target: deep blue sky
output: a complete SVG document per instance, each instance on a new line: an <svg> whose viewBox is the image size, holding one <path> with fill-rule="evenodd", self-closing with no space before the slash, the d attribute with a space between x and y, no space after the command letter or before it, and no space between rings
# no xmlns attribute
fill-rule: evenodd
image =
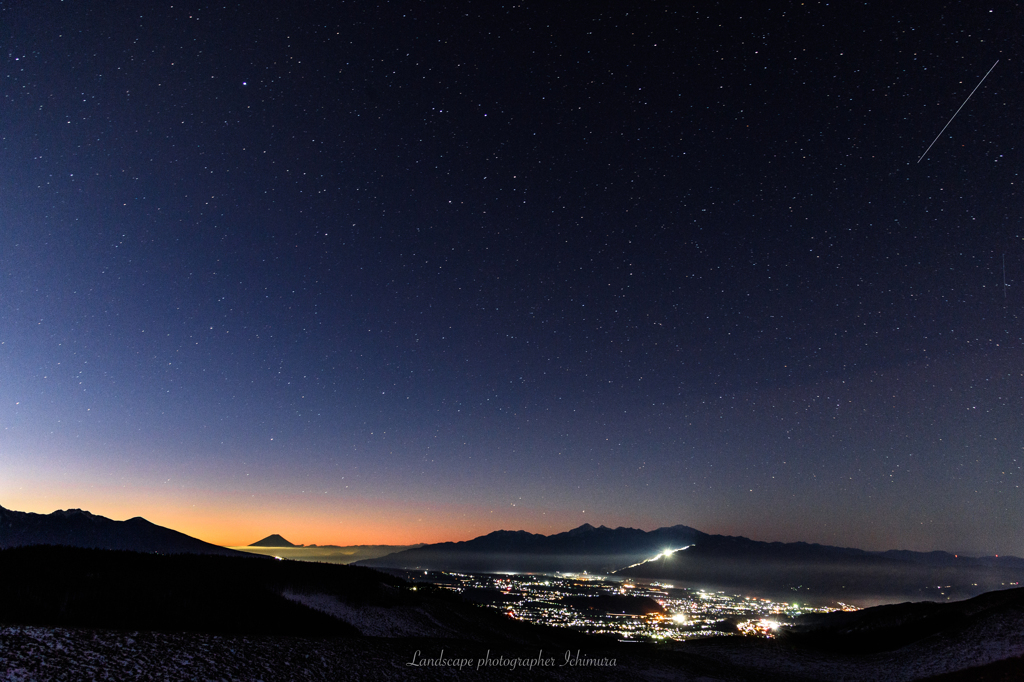
<svg viewBox="0 0 1024 682"><path fill-rule="evenodd" d="M279 531L295 543L404 542L463 539L502 527L554 533L586 522L649 528L677 524L761 539L1022 555L1024 430L1024 235L1020 168L1024 110L1016 3L680 3L244 3L238 5L67 1L0 5L0 505L36 512L78 505L119 519L138 514L214 541L241 543ZM920 164L917 159L997 59L997 66Z"/></svg>

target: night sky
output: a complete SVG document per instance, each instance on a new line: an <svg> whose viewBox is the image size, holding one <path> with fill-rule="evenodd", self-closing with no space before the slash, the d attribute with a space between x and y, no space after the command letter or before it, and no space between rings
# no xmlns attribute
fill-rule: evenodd
<svg viewBox="0 0 1024 682"><path fill-rule="evenodd" d="M1024 208L1021 8L1015 2L717 3L252 2L233 4L44 0L0 5L0 505L27 512L79 507L118 519L139 515L213 542L245 545L273 532L306 544L400 543L463 540L501 528L553 533L585 523L652 528L683 523L708 532L854 546L1024 555ZM998 63L920 163L919 158L997 59Z"/></svg>

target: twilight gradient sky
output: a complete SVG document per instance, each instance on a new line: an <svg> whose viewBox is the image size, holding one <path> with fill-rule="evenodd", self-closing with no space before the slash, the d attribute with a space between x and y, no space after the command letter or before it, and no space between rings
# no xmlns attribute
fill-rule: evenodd
<svg viewBox="0 0 1024 682"><path fill-rule="evenodd" d="M465 539L504 527L551 534L585 523L651 528L682 523L710 532L854 546L1024 555L1024 263L1022 13L1016 2L687 3L271 2L221 3L44 0L0 4L0 505L29 512L78 507L119 519L138 515L219 544L246 544L275 531L303 544L407 543ZM1000 62L922 161L916 161L995 61Z"/></svg>

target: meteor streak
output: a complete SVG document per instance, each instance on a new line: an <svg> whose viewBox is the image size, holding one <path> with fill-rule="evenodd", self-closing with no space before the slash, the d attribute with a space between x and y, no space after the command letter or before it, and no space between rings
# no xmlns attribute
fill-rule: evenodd
<svg viewBox="0 0 1024 682"><path fill-rule="evenodd" d="M932 142L918 160L917 164L921 162L931 148L952 122L983 82L999 62L997 59L996 61L986 74L982 78L974 89L968 96L951 118Z"/></svg>

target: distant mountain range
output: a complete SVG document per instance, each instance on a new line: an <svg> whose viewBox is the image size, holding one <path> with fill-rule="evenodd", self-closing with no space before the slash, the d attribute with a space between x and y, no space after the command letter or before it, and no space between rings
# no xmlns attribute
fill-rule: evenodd
<svg viewBox="0 0 1024 682"><path fill-rule="evenodd" d="M680 525L648 532L630 528L611 529L604 526L596 528L588 523L575 529L549 536L521 531L500 530L468 541L431 544L359 563L363 565L395 568L453 570L472 572L610 572L654 556L662 551L691 545L705 535L696 529Z"/></svg>
<svg viewBox="0 0 1024 682"><path fill-rule="evenodd" d="M587 524L566 532L548 536L519 531L498 531L464 542L432 544L356 563L371 567L472 572L584 572L615 573L624 577L677 581L694 587L756 591L765 596L785 597L792 601L841 600L863 603L882 603L900 599L944 600L968 598L986 591L1010 588L1024 580L1024 559L1013 557L969 558L943 552L884 551L878 552L803 543L766 543L743 538L707 534L686 526L667 527L648 532L631 528L594 527Z"/></svg>
<svg viewBox="0 0 1024 682"><path fill-rule="evenodd" d="M146 553L175 554L206 554L236 556L252 556L205 542L174 530L154 524L140 517L117 521L79 509L61 510L48 514L40 514L15 511L0 507L0 549L32 545L60 545L72 547L136 551Z"/></svg>

